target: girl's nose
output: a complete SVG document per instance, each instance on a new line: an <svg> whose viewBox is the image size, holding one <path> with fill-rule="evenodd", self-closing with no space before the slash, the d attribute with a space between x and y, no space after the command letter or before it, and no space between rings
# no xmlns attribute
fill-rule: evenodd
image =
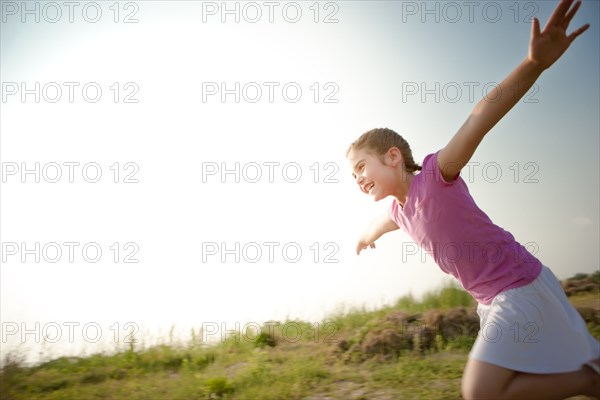
<svg viewBox="0 0 600 400"><path fill-rule="evenodd" d="M362 184L364 180L364 177L361 175L357 175L356 178L356 183L360 186L362 187Z"/></svg>

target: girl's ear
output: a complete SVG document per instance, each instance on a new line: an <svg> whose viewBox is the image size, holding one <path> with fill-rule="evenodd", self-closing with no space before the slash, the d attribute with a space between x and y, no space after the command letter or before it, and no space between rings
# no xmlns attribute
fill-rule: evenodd
<svg viewBox="0 0 600 400"><path fill-rule="evenodd" d="M391 167L396 167L399 165L403 163L402 155L400 151L397 147L392 147L387 151L386 156L386 160L390 162Z"/></svg>

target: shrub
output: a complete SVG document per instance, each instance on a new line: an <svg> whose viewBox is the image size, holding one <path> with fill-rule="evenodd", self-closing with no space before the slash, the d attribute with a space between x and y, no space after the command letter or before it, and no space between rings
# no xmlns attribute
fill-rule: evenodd
<svg viewBox="0 0 600 400"><path fill-rule="evenodd" d="M216 378L207 379L204 384L209 393L211 397L213 396L222 397L225 395L233 392L233 387L226 377L214 377Z"/></svg>

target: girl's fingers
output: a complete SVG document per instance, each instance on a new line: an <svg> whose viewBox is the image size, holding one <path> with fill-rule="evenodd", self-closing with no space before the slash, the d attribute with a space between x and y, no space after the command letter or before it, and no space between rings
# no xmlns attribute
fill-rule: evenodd
<svg viewBox="0 0 600 400"><path fill-rule="evenodd" d="M568 36L569 42L573 42L577 37L587 30L590 26L589 24L586 24L572 33Z"/></svg>
<svg viewBox="0 0 600 400"><path fill-rule="evenodd" d="M534 17L532 20L532 30L531 35L532 39L536 39L541 35L540 28L540 24L538 19Z"/></svg>
<svg viewBox="0 0 600 400"><path fill-rule="evenodd" d="M562 0L560 4L556 8L547 22L546 27L551 26L561 26L564 17L574 0Z"/></svg>
<svg viewBox="0 0 600 400"><path fill-rule="evenodd" d="M562 25L563 29L566 31L570 22L581 5L581 1L578 1L575 5L567 14L564 18Z"/></svg>

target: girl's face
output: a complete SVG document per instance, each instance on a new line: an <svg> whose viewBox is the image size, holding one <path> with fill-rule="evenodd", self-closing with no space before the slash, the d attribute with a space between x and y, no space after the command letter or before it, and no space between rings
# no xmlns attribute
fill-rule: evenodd
<svg viewBox="0 0 600 400"><path fill-rule="evenodd" d="M398 180L398 173L397 168L401 160L401 156L397 148L391 148L387 153L380 157L363 148L364 149L352 150L348 157L352 171L352 175L362 192L372 197L375 202L394 194Z"/></svg>

